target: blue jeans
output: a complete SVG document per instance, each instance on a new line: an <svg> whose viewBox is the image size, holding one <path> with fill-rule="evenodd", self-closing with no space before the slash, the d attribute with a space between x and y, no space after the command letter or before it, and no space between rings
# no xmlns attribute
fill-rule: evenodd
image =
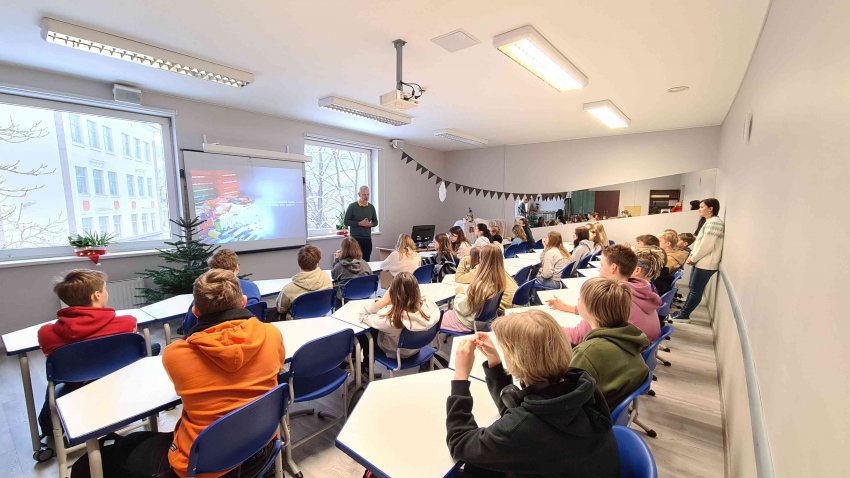
<svg viewBox="0 0 850 478"><path fill-rule="evenodd" d="M540 277L535 278L535 286L542 286L537 288L559 289L563 287L563 283L558 279L552 278L548 279Z"/></svg>
<svg viewBox="0 0 850 478"><path fill-rule="evenodd" d="M699 269L693 266L689 282L689 293L686 299L679 317L684 318L689 318L690 314L695 310L700 303L707 285L710 279L717 270L711 270Z"/></svg>

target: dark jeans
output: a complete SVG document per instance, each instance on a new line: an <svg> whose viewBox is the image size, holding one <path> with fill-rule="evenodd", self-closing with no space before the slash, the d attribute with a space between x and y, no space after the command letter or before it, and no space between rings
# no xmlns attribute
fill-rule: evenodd
<svg viewBox="0 0 850 478"><path fill-rule="evenodd" d="M364 238L354 237L361 249L363 254L363 258L366 262L370 261L372 249L372 242L371 238Z"/></svg>
<svg viewBox="0 0 850 478"><path fill-rule="evenodd" d="M684 318L689 318L690 314L695 310L700 303L707 285L710 279L717 270L711 270L699 269L693 266L689 283L689 293L686 299L679 317Z"/></svg>

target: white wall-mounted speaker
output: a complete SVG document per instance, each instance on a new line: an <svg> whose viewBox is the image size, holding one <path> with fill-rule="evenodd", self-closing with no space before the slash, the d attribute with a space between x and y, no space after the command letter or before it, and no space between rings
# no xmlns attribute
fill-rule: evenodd
<svg viewBox="0 0 850 478"><path fill-rule="evenodd" d="M396 139L390 139L390 144L393 149L403 149L405 145L405 141L404 140Z"/></svg>
<svg viewBox="0 0 850 478"><path fill-rule="evenodd" d="M127 103L141 105L142 97L142 92L140 89L126 85L116 84L113 87L114 100L117 102Z"/></svg>

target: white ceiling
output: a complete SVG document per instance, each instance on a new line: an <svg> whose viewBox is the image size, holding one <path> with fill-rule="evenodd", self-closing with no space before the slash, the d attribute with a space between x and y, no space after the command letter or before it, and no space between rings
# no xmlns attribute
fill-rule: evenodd
<svg viewBox="0 0 850 478"><path fill-rule="evenodd" d="M141 88L259 112L326 124L391 138L400 138L438 150L465 149L463 144L432 136L434 129L455 128L490 140L492 144L520 144L720 124L729 108L745 72L770 0L542 0L531 2L492 0L320 0L256 0L243 2L212 0L150 0L130 2L94 1L0 0L0 61L113 82L128 82ZM257 81L245 88L237 89L49 44L40 39L40 17L49 16L142 41L255 73ZM493 48L492 36L531 23L591 79L583 90L559 93ZM335 94L377 105L379 95L395 88L395 54L391 41L404 38L404 81L419 83L428 89L419 106L410 111L414 123L397 128L317 108L317 98ZM606 128L582 110L582 103L610 98L633 120L629 129L613 131ZM461 27L482 43L451 54L429 40ZM689 85L687 92L670 94L667 87Z"/></svg>

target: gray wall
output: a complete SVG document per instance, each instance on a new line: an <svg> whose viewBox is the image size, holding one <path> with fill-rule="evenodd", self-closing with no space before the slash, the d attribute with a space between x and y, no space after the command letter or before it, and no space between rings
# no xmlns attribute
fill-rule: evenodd
<svg viewBox="0 0 850 478"><path fill-rule="evenodd" d="M289 145L291 152L303 152L303 134L310 133L386 146L380 153L378 162L380 223L381 233L373 238L374 245L393 246L400 232L410 232L411 223L433 223L443 230L450 226L443 222L435 185L422 179L411 167L400 160L400 152L389 148L386 139L325 126L248 112L145 91L143 105L177 111L176 125L178 148L200 149L205 133L210 141L229 145L282 151ZM18 312L0 316L0 334L53 318L59 302L51 290L51 280L72 267L88 267L92 264L85 259L70 262L7 268L0 268L0 303L7 312L14 305ZM112 99L111 84L64 76L0 64L0 82L61 92L73 95ZM254 279L287 277L298 271L294 250L240 255L242 271L253 273ZM159 265L156 256L103 258L102 268L114 281L133 277L135 273ZM444 171L444 153L409 145L405 149L429 168L440 174ZM322 267L330 267L333 251L338 248L339 238L309 241L323 250Z"/></svg>
<svg viewBox="0 0 850 478"><path fill-rule="evenodd" d="M790 0L773 0L762 35L743 83L722 128L719 159L718 192L726 227L723 263L738 298L752 349L769 443L776 477L821 477L846 475L845 445L850 439L850 414L846 405L850 390L846 366L850 359L850 324L846 299L850 229L843 213L850 171L848 126L850 62L850 1L829 0L813 3ZM753 447L737 338L730 309L724 305L726 289L719 289L715 322L727 429L729 476L754 476ZM746 114L753 114L752 135L748 145L741 139Z"/></svg>

